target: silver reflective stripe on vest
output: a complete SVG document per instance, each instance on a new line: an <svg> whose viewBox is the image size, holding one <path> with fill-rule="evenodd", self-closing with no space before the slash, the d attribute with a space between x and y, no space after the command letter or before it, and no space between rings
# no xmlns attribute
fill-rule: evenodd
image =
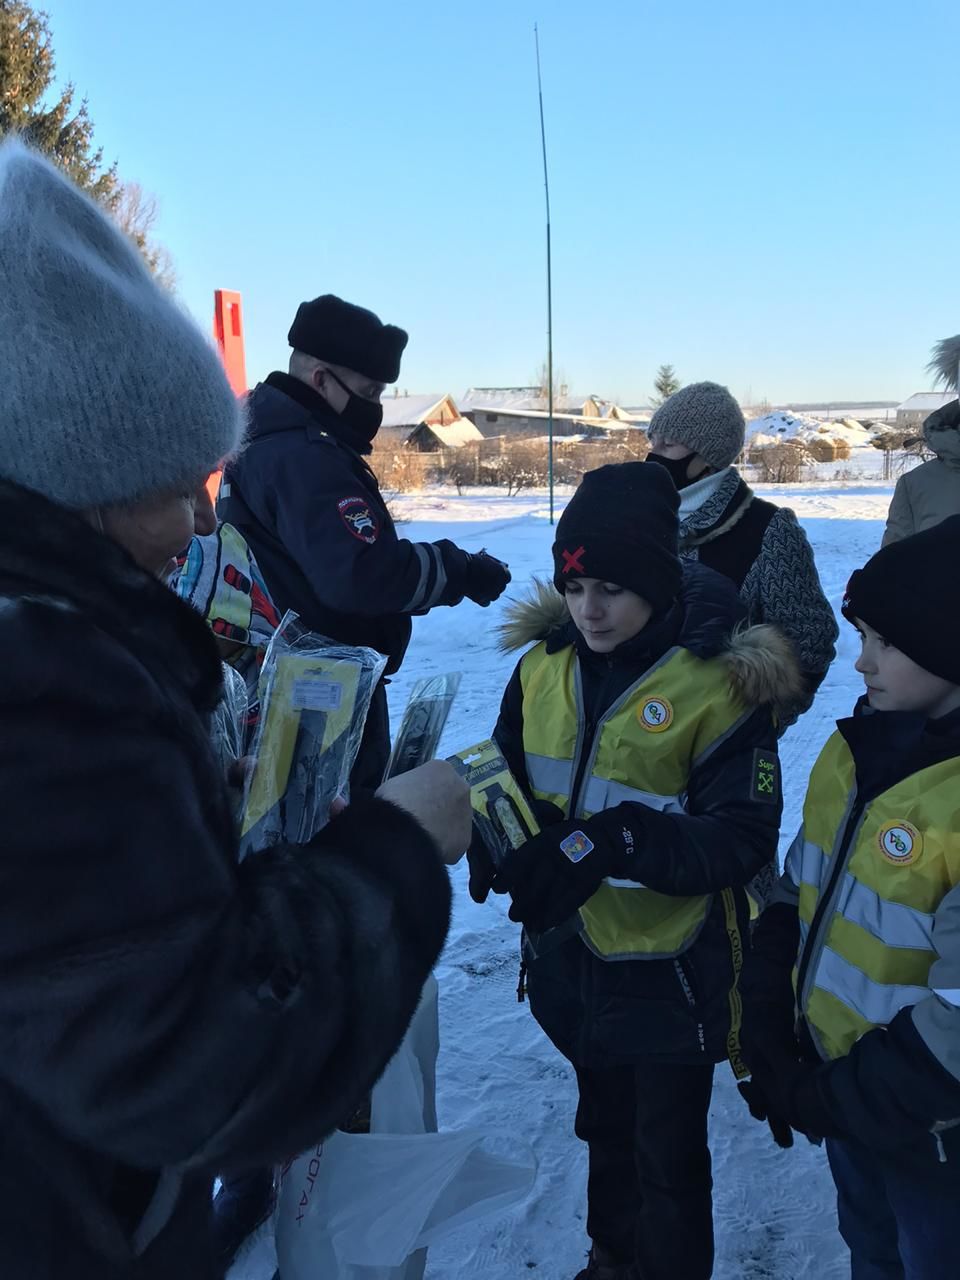
<svg viewBox="0 0 960 1280"><path fill-rule="evenodd" d="M802 825L789 847L784 863L784 874L793 885L798 888L801 882L800 871L802 860L802 852L804 841L804 828Z"/></svg>
<svg viewBox="0 0 960 1280"><path fill-rule="evenodd" d="M591 814L596 814L624 802L640 803L660 812L683 813L684 809L679 796L674 795L666 796L657 795L625 784L600 777L591 776L582 791L582 809Z"/></svg>
<svg viewBox="0 0 960 1280"><path fill-rule="evenodd" d="M569 799L574 762L561 760L528 752L525 755L525 763L528 780L532 789L538 792L565 796Z"/></svg>
<svg viewBox="0 0 960 1280"><path fill-rule="evenodd" d="M805 970L802 986L797 992L797 1001L800 1009L805 1011L811 989L816 982L829 925L833 918L838 897L843 884L843 876L838 876L827 898L819 892L818 913L822 902L823 910L816 935L810 932L800 953L799 970ZM835 838L834 856L839 856L845 841L844 868L857 844L864 819L864 814L860 815L852 831L847 831L856 803L857 791L853 787ZM806 856L808 847L817 850L821 870L815 874L824 874L824 890L829 883L831 867L828 860L818 847L805 840L798 856L801 861ZM811 866L810 873L814 874Z"/></svg>
<svg viewBox="0 0 960 1280"><path fill-rule="evenodd" d="M904 948L928 951L933 949L934 916L905 905L884 899L874 890L865 885L848 872L844 878L843 886L837 900L836 909L845 919L859 926L890 948Z"/></svg>
<svg viewBox="0 0 960 1280"><path fill-rule="evenodd" d="M930 988L906 985L880 984L867 977L861 970L828 947L824 947L818 963L813 986L827 992L856 1012L867 1022L882 1026L889 1024L901 1009L918 1003L930 996Z"/></svg>
<svg viewBox="0 0 960 1280"><path fill-rule="evenodd" d="M896 949L932 950L934 915L884 898L873 889L859 881L852 873L846 872L835 896L834 913L857 925L887 946ZM819 890L829 876L829 860L815 843L797 837L788 854L788 871L797 884L803 883ZM802 942L806 941L807 929L802 931Z"/></svg>
<svg viewBox="0 0 960 1280"><path fill-rule="evenodd" d="M796 885L807 884L818 890L826 881L829 871L829 860L819 846L803 837L802 832L792 844L787 857L787 870Z"/></svg>

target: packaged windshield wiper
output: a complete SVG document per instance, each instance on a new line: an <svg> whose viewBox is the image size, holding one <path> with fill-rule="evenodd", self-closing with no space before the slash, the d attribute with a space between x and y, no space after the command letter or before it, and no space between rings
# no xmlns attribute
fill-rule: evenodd
<svg viewBox="0 0 960 1280"><path fill-rule="evenodd" d="M371 648L340 645L303 627L295 613L287 613L267 649L258 686L261 702L260 717L251 752L255 762L247 780L240 843L240 857L283 841L296 844L307 843L327 823L334 799L346 795L349 776L357 755L371 699L387 660Z"/></svg>
<svg viewBox="0 0 960 1280"><path fill-rule="evenodd" d="M460 673L451 673L444 675L424 678L416 682L411 692L392 750L385 777L390 778L407 772L435 758L439 743L462 678Z"/></svg>
<svg viewBox="0 0 960 1280"><path fill-rule="evenodd" d="M470 787L474 830L480 837L495 867L499 868L508 853L518 848L538 832L540 828L529 802L510 770L502 753L494 741L487 740L473 747L449 757L449 762Z"/></svg>
<svg viewBox="0 0 960 1280"><path fill-rule="evenodd" d="M495 741L487 740L447 759L470 786L474 831L480 838L494 868L498 871L511 850L517 849L541 830L540 825L526 796L511 772ZM547 954L580 931L580 913L575 914L566 922L538 934L525 927L523 934L525 953L537 957ZM524 999L523 968L517 998Z"/></svg>

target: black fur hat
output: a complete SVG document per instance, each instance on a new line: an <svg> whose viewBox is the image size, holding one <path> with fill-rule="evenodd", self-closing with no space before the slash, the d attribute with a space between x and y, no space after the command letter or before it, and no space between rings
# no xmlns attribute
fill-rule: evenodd
<svg viewBox="0 0 960 1280"><path fill-rule="evenodd" d="M348 369L382 383L394 383L399 377L401 356L408 342L407 332L395 326L383 324L373 312L345 301L333 295L324 295L301 304L287 336L291 347L315 358Z"/></svg>

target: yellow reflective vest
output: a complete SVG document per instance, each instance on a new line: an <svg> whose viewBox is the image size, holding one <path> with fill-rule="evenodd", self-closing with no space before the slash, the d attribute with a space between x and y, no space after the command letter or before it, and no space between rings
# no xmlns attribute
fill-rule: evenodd
<svg viewBox="0 0 960 1280"><path fill-rule="evenodd" d="M800 958L794 975L798 1006L824 1059L843 1057L864 1033L890 1022L900 1010L931 996L928 975L936 956L933 944L934 913L945 895L960 882L960 759L954 758L913 773L863 806L857 800L855 762L845 738L837 731L827 743L813 770L805 802L803 825L788 855L786 873L799 892Z"/></svg>
<svg viewBox="0 0 960 1280"><path fill-rule="evenodd" d="M683 799L690 773L751 714L730 690L728 665L721 658L699 659L683 648L674 648L630 686L602 715L588 741L579 666L573 645L551 655L542 641L523 657L520 668L523 708L523 742L528 780L534 796L557 805L567 817L587 817L626 801L637 801L661 811L684 811ZM602 960L672 957L685 951L694 941L707 915L712 895L676 897L658 893L634 881L607 879L580 910L583 939Z"/></svg>

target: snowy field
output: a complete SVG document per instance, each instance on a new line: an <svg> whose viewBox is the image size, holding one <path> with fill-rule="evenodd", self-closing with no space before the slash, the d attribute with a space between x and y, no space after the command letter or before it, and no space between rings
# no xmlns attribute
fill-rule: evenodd
<svg viewBox="0 0 960 1280"><path fill-rule="evenodd" d="M554 1280L573 1280L589 1245L584 1228L586 1154L572 1132L576 1095L573 1073L516 998L518 928L507 919L505 902L498 897L479 907L468 897L466 862L454 870L455 900L453 927L437 972L441 997L441 1048L438 1095L441 1128L479 1127L525 1140L536 1150L540 1174L530 1199L503 1218L490 1220L431 1249L425 1280L511 1280L532 1273ZM766 1128L749 1119L728 1066L718 1067L711 1119L717 1237L716 1280L834 1280L850 1274L846 1251L836 1231L833 1191L823 1153L801 1139L790 1153L776 1149ZM460 669L464 679L440 749L444 756L488 736L515 659L497 654L491 634L502 606L482 610L468 602L418 619L404 669L389 687L392 716L397 723L412 683L421 676ZM534 575L549 576L551 535L546 494L535 492L508 499L486 489L457 494L443 489L399 497L391 505L404 536L416 540L451 538L468 550L485 549L510 563L514 579L509 595L522 593ZM893 485L863 480L756 487L760 495L795 510L815 550L824 587L837 613L849 573L878 548ZM863 684L853 669L856 634L842 620L838 656L811 710L782 740L785 804L781 852L796 830L808 773L836 718L849 712ZM233 1271L234 1280L268 1280L272 1273L269 1242L263 1239Z"/></svg>

